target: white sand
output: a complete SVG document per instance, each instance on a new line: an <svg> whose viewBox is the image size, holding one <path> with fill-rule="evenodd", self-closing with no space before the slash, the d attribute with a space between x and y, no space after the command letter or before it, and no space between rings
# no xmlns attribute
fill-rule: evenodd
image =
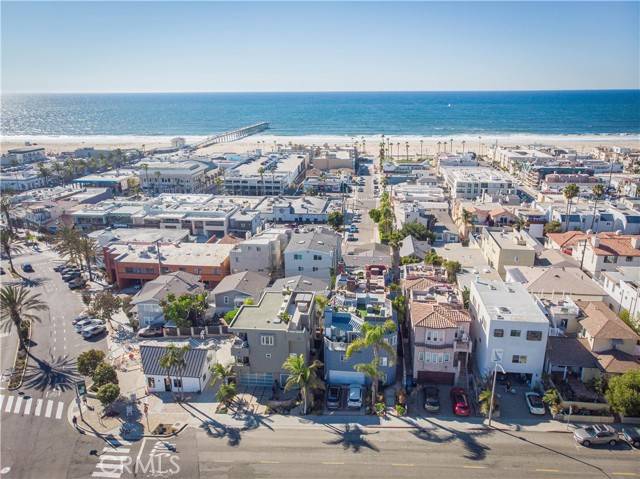
<svg viewBox="0 0 640 479"><path fill-rule="evenodd" d="M453 152L462 152L464 140L464 151L487 152L489 147L497 142L503 146L524 146L536 144L572 147L581 152L587 153L597 146L623 146L640 149L640 136L587 135L565 136L534 136L514 135L512 136L489 136L480 138L471 136L453 136ZM65 151L73 151L77 148L94 146L96 149L141 148L143 144L147 151L157 147L170 147L171 136L162 137L154 136L96 136L88 137L6 136L1 138L1 149L3 154L9 149L25 146L25 141L45 147L48 153L59 153ZM197 151L201 154L244 153L260 147L266 152L271 152L279 145L297 144L310 145L351 145L353 140L362 152L362 137L366 141L366 154L377 154L382 135L360 137L334 136L278 136L266 134L258 134L237 141L217 144ZM409 143L409 156L424 154L435 154L438 150L438 141L442 150L451 151L451 137L391 136L390 141L393 145L393 157L403 157L407 154L406 143ZM200 136L186 136L187 143L196 143L206 137Z"/></svg>

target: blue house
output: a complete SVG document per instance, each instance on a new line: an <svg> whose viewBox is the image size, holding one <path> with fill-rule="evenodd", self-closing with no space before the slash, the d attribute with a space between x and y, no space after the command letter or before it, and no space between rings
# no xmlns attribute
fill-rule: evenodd
<svg viewBox="0 0 640 479"><path fill-rule="evenodd" d="M396 325L396 331L387 334L384 340L396 348L397 344L397 321L394 316L390 300L385 300L378 307L370 303L357 305L357 307L340 305L335 303L325 309L325 326L324 349L325 380L331 384L370 384L371 380L361 373L354 370L354 365L361 363L369 363L374 359L373 348L369 348L353 354L351 358L347 358L346 351L350 343L361 336L360 329L365 322L375 325L382 325L385 321L392 319ZM396 373L396 363L391 364L391 359L385 351L381 349L379 353L380 363L379 368L384 374L383 385L389 385L395 383Z"/></svg>

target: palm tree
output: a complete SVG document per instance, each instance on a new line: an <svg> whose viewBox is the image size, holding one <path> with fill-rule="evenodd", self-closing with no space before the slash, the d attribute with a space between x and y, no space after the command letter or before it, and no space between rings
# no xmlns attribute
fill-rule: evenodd
<svg viewBox="0 0 640 479"><path fill-rule="evenodd" d="M77 244L78 252L81 261L84 260L89 274L89 281L93 281L91 265L98 256L100 256L100 252L98 244L96 240L91 238L86 237L78 238Z"/></svg>
<svg viewBox="0 0 640 479"><path fill-rule="evenodd" d="M564 188L563 193L564 196L567 200L567 206L565 224L565 231L568 231L569 227L570 211L573 198L577 197L579 193L579 189L576 184L571 183Z"/></svg>
<svg viewBox="0 0 640 479"><path fill-rule="evenodd" d="M7 256L11 270L15 273L15 268L13 264L12 257L14 254L18 254L24 250L23 246L21 242L15 234L8 230L0 230L0 247L2 248L2 252Z"/></svg>
<svg viewBox="0 0 640 479"><path fill-rule="evenodd" d="M400 162L401 160L400 143L401 142L398 142L396 143L397 149L397 155Z"/></svg>
<svg viewBox="0 0 640 479"><path fill-rule="evenodd" d="M228 405L231 403L237 394L237 387L235 383L231 383L227 384L223 384L216 393L216 399L221 403Z"/></svg>
<svg viewBox="0 0 640 479"><path fill-rule="evenodd" d="M148 190L150 186L149 181L149 172L148 174L149 164L147 163L142 163L141 162L140 167L145 173L146 177L146 182L147 190Z"/></svg>
<svg viewBox="0 0 640 479"><path fill-rule="evenodd" d="M597 203L604 194L605 192L605 188L603 184L597 184L593 186L592 192L594 196L594 209L590 229L593 230L594 223L597 210Z"/></svg>
<svg viewBox="0 0 640 479"><path fill-rule="evenodd" d="M264 178L265 168L261 166L261 167L258 168L257 173L260 175L262 187L262 195L265 196L266 194L266 187L264 183Z"/></svg>
<svg viewBox="0 0 640 479"><path fill-rule="evenodd" d="M424 140L421 139L420 142L420 156L422 160L423 157L423 146Z"/></svg>
<svg viewBox="0 0 640 479"><path fill-rule="evenodd" d="M54 162L52 166L52 171L54 172L58 179L58 181L62 181L62 173L64 169L61 163L58 162Z"/></svg>
<svg viewBox="0 0 640 479"><path fill-rule="evenodd" d="M529 225L528 220L524 217L518 216L513 226L519 231L525 228Z"/></svg>
<svg viewBox="0 0 640 479"><path fill-rule="evenodd" d="M379 380L384 379L384 373L379 370L379 365L378 360L374 359L369 363L360 363L354 365L354 370L358 372L362 373L371 380L372 384L378 384ZM377 399L376 389L372 387L372 406L375 406Z"/></svg>
<svg viewBox="0 0 640 479"><path fill-rule="evenodd" d="M450 152L453 153L453 146L452 148L453 139L450 139L450 144L451 144L450 148Z"/></svg>
<svg viewBox="0 0 640 479"><path fill-rule="evenodd" d="M460 143L462 143L462 153L464 154L465 145L465 141L464 140Z"/></svg>
<svg viewBox="0 0 640 479"><path fill-rule="evenodd" d="M459 220L460 222L463 226L464 235L465 239L468 239L469 229L468 231L467 226L473 226L474 216L473 214L464 208L463 207Z"/></svg>
<svg viewBox="0 0 640 479"><path fill-rule="evenodd" d="M54 238L54 249L60 256L67 257L73 262L82 266L83 257L80 248L81 235L78 231L70 227L63 227L62 229L58 230Z"/></svg>
<svg viewBox="0 0 640 479"><path fill-rule="evenodd" d="M324 384L315 371L324 365L316 359L311 365L307 365L303 354L297 357L291 356L283 363L282 368L289 372L289 377L283 389L288 390L295 387L299 388L303 401L303 414L307 414L308 410L308 400L310 396L313 404L313 389L324 389Z"/></svg>
<svg viewBox="0 0 640 479"><path fill-rule="evenodd" d="M409 158L409 143L408 140L405 144L406 154L406 159L408 162Z"/></svg>
<svg viewBox="0 0 640 479"><path fill-rule="evenodd" d="M47 167L45 162L40 162L38 163L37 164L38 174L43 180L46 188L47 185L48 187L48 178L51 174L49 169Z"/></svg>
<svg viewBox="0 0 640 479"><path fill-rule="evenodd" d="M97 169L98 165L98 163L96 159L92 157L89 157L88 161L87 159L87 166L90 171L94 171Z"/></svg>
<svg viewBox="0 0 640 479"><path fill-rule="evenodd" d="M11 200L11 197L7 195L0 197L0 212L5 218L7 224L8 232L13 233L12 218L11 213L16 207Z"/></svg>
<svg viewBox="0 0 640 479"><path fill-rule="evenodd" d="M23 321L34 321L41 322L40 315L34 313L48 310L48 306L40 300L40 294L32 294L22 286L4 286L0 291L0 319L4 331L9 331L13 325L18 330L19 346L21 350L25 350L24 338L20 332L20 327Z"/></svg>
<svg viewBox="0 0 640 479"><path fill-rule="evenodd" d="M438 153L440 153L440 150L442 142L439 141L437 144L438 146Z"/></svg>
<svg viewBox="0 0 640 479"><path fill-rule="evenodd" d="M183 379L184 370L186 367L186 361L184 357L187 351L191 349L189 345L185 345L179 348L173 343L166 347L165 348L165 354L159 358L159 363L161 368L166 370L168 379L171 379L170 371L175 368L175 372L177 372L180 380L181 402L184 398ZM175 395L172 387L172 394L175 400Z"/></svg>
<svg viewBox="0 0 640 479"><path fill-rule="evenodd" d="M222 386L229 384L229 379L235 377L235 373L233 370L233 365L231 364L225 366L221 363L216 363L210 370L214 373L214 379L210 385L214 385L219 382L220 382Z"/></svg>
<svg viewBox="0 0 640 479"><path fill-rule="evenodd" d="M375 360L379 365L380 349L382 349L390 356L389 365L391 366L396 363L397 353L391 344L385 341L385 335L396 330L395 324L392 320L388 320L380 325L374 325L369 322L364 322L360 329L360 333L362 337L356 339L347 347L346 354L348 359L355 353L372 347ZM378 385L376 381L371 385L374 388L373 397L377 399L377 393Z"/></svg>
<svg viewBox="0 0 640 479"><path fill-rule="evenodd" d="M389 238L388 244L392 250L392 267L393 281L399 281L400 255L399 251L402 245L403 236L401 232L397 231L394 231Z"/></svg>
<svg viewBox="0 0 640 479"><path fill-rule="evenodd" d="M156 179L156 191L159 192L160 190L159 184L161 175L162 175L160 171L158 170L157 169L154 173L154 175Z"/></svg>

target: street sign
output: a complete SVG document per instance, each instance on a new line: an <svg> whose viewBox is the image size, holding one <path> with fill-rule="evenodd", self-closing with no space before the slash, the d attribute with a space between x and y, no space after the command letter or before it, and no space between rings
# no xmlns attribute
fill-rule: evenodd
<svg viewBox="0 0 640 479"><path fill-rule="evenodd" d="M76 381L75 386L76 384L76 390L77 396L81 396L86 395L87 392L86 387L86 382L83 380L78 380L80 381Z"/></svg>
<svg viewBox="0 0 640 479"><path fill-rule="evenodd" d="M503 350L501 349L493 349L492 352L492 362L501 362L503 357Z"/></svg>

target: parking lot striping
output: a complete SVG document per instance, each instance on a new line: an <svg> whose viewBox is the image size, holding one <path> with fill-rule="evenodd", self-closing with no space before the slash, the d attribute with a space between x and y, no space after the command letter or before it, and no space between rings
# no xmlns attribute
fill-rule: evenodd
<svg viewBox="0 0 640 479"><path fill-rule="evenodd" d="M12 408L14 399L14 396L8 396L7 399L7 406L5 410L5 412L10 412Z"/></svg>
<svg viewBox="0 0 640 479"><path fill-rule="evenodd" d="M559 470L543 469L535 469L536 472L559 472Z"/></svg>
<svg viewBox="0 0 640 479"><path fill-rule="evenodd" d="M214 463L231 463L234 461L224 460L213 460Z"/></svg>
<svg viewBox="0 0 640 479"><path fill-rule="evenodd" d="M322 464L327 465L343 465L346 463L342 462L337 462L327 461L323 461Z"/></svg>
<svg viewBox="0 0 640 479"><path fill-rule="evenodd" d="M463 468L470 469L484 469L487 467L483 466L463 466Z"/></svg>
<svg viewBox="0 0 640 479"><path fill-rule="evenodd" d="M399 467L414 467L414 464L407 464L395 463L397 464L392 464L392 466Z"/></svg>
<svg viewBox="0 0 640 479"><path fill-rule="evenodd" d="M280 464L280 461L260 461L261 464Z"/></svg>
<svg viewBox="0 0 640 479"><path fill-rule="evenodd" d="M22 396L18 396L18 397L15 404L14 413L19 413L22 405L23 399L23 397Z"/></svg>
<svg viewBox="0 0 640 479"><path fill-rule="evenodd" d="M630 476L636 476L636 474L635 473L621 472L613 472L612 475Z"/></svg>

